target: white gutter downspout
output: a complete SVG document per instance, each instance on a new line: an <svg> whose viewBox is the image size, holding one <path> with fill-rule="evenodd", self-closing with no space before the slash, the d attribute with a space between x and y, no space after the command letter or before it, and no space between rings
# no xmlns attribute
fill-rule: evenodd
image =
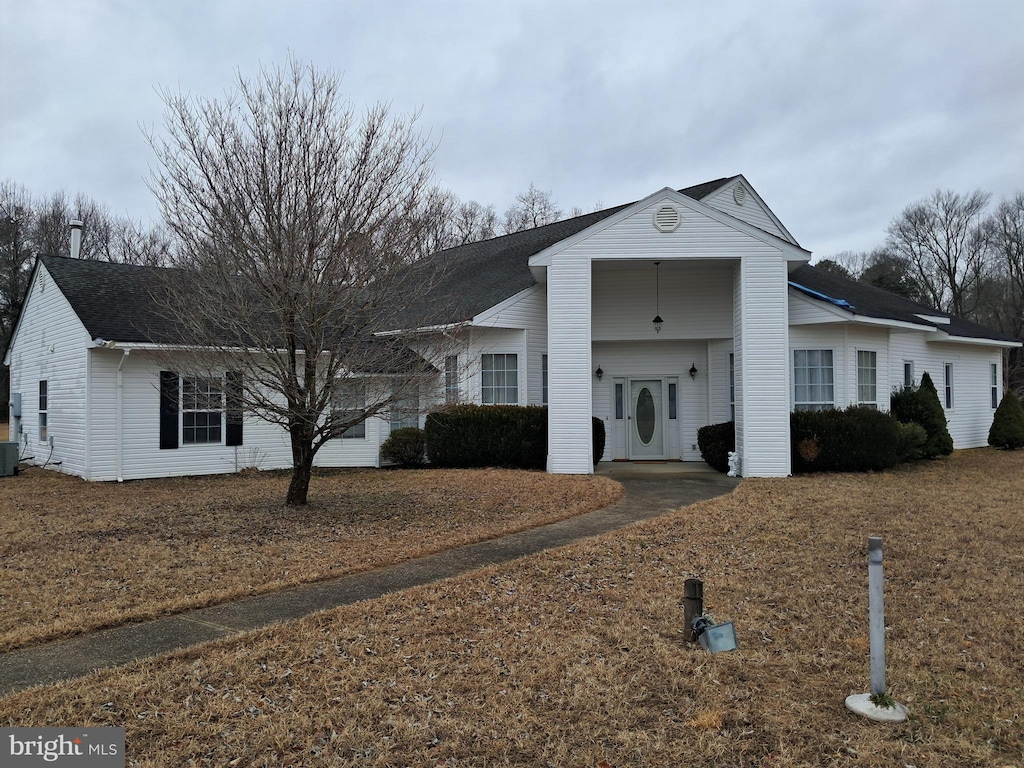
<svg viewBox="0 0 1024 768"><path fill-rule="evenodd" d="M122 431L123 418L122 414L123 398L123 373L122 368L125 361L131 350L122 348L122 355L117 370L116 426L116 478L118 483L123 482L122 469L123 438Z"/></svg>

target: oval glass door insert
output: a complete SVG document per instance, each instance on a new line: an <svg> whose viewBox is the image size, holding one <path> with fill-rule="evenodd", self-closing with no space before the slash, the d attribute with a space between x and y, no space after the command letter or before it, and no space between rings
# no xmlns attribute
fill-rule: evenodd
<svg viewBox="0 0 1024 768"><path fill-rule="evenodd" d="M656 416L654 399L649 387L643 387L638 393L635 408L637 434L641 442L646 446L651 444L656 428Z"/></svg>

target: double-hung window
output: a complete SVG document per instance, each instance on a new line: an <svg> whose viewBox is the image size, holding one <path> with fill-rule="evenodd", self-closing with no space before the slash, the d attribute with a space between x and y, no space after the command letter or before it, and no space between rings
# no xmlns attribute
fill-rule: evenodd
<svg viewBox="0 0 1024 768"><path fill-rule="evenodd" d="M729 353L729 392L730 414L730 420L735 421L735 357L734 353Z"/></svg>
<svg viewBox="0 0 1024 768"><path fill-rule="evenodd" d="M914 386L914 365L913 361L904 361L903 366L903 386L909 388Z"/></svg>
<svg viewBox="0 0 1024 768"><path fill-rule="evenodd" d="M944 366L944 407L948 410L952 409L954 405L953 366L947 362Z"/></svg>
<svg viewBox="0 0 1024 768"><path fill-rule="evenodd" d="M364 418L346 428L343 426L362 415L366 407L366 387L365 382L349 379L335 381L332 394L331 419L332 430L331 438L362 439L366 437L366 423Z"/></svg>
<svg viewBox="0 0 1024 768"><path fill-rule="evenodd" d="M541 358L542 380L542 404L547 406L548 402L548 355L544 353Z"/></svg>
<svg viewBox="0 0 1024 768"><path fill-rule="evenodd" d="M518 359L516 354L483 354L481 358L481 403L486 404L518 404Z"/></svg>
<svg viewBox="0 0 1024 768"><path fill-rule="evenodd" d="M394 398L392 402L390 424L392 431L404 428L419 428L419 402L418 389L413 386L411 390L400 393L394 393Z"/></svg>
<svg viewBox="0 0 1024 768"><path fill-rule="evenodd" d="M38 410L39 438L40 443L46 443L48 436L48 380L40 380L39 385Z"/></svg>
<svg viewBox="0 0 1024 768"><path fill-rule="evenodd" d="M224 397L222 380L213 378L182 378L182 444L219 444L222 440L224 409Z"/></svg>
<svg viewBox="0 0 1024 768"><path fill-rule="evenodd" d="M999 377L998 366L995 362L990 365L991 407L994 409L998 407L999 401Z"/></svg>
<svg viewBox="0 0 1024 768"><path fill-rule="evenodd" d="M858 403L877 408L877 351L857 350L857 383Z"/></svg>
<svg viewBox="0 0 1024 768"><path fill-rule="evenodd" d="M449 355L445 357L445 400L446 404L455 404L459 402L459 380L458 359L458 355Z"/></svg>
<svg viewBox="0 0 1024 768"><path fill-rule="evenodd" d="M828 348L818 350L794 350L794 410L822 410L834 407L834 386L833 351Z"/></svg>

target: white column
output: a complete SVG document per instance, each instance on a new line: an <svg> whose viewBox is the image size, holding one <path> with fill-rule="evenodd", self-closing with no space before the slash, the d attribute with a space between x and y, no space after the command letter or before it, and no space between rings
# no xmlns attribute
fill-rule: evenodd
<svg viewBox="0 0 1024 768"><path fill-rule="evenodd" d="M548 415L548 471L552 473L573 474L593 474L591 336L591 267L589 258L579 256L567 257L563 255L557 262L547 268L548 287L547 293L549 394Z"/></svg>
<svg viewBox="0 0 1024 768"><path fill-rule="evenodd" d="M789 475L791 471L789 406L790 372L788 330L788 273L785 260L780 256L759 255L742 257L733 300L738 302L736 348L737 388L737 449L741 454L743 476L777 477Z"/></svg>

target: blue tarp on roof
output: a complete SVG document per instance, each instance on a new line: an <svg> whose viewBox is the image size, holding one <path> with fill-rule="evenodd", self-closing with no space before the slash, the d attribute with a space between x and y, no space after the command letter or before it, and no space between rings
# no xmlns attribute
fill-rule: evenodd
<svg viewBox="0 0 1024 768"><path fill-rule="evenodd" d="M809 288L793 281L788 281L789 285L806 294L818 299L829 302L838 307L852 311L856 308L844 299L837 299Z"/></svg>

